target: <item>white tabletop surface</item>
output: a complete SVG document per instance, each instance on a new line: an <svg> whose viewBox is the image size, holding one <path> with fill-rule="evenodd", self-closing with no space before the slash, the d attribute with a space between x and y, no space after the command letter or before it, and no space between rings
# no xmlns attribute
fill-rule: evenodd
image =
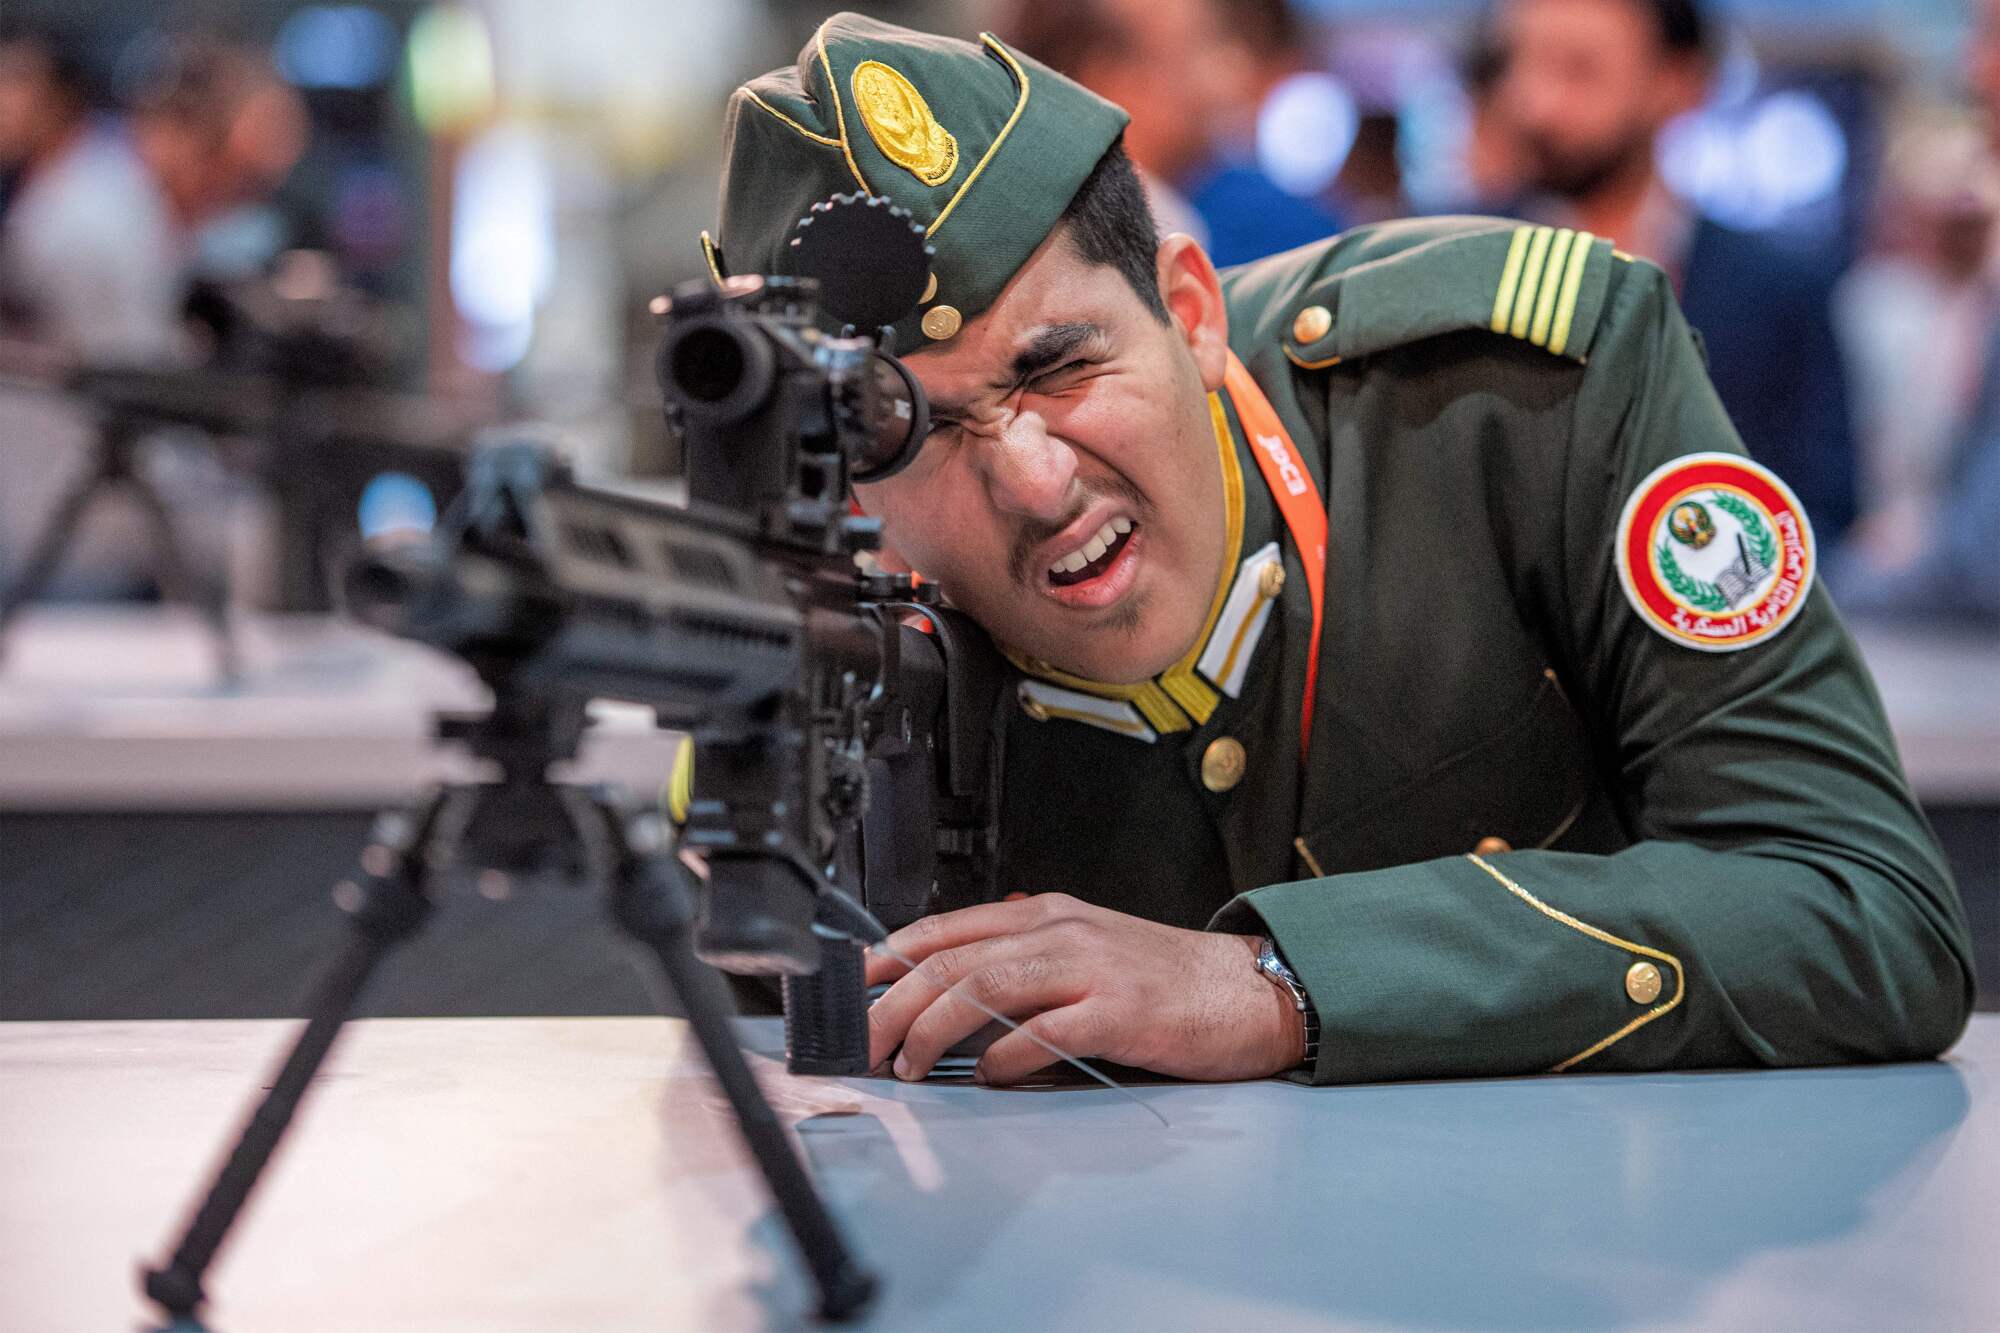
<svg viewBox="0 0 2000 1333"><path fill-rule="evenodd" d="M206 630L180 608L34 607L12 628L0 656L0 808L23 809L369 808L406 802L427 782L471 770L429 741L435 709L480 707L487 696L468 668L441 654L336 620L306 617L246 617L239 623L247 676L241 688L222 691L214 683ZM1911 780L1925 800L2000 802L2000 638L1967 632L1862 625L1858 636L1875 673ZM651 728L650 714L611 708L587 742L579 773L589 778L652 787L669 771L676 735Z"/></svg>
<svg viewBox="0 0 2000 1333"><path fill-rule="evenodd" d="M436 711L483 709L491 697L468 666L439 652L340 620L320 617L241 617L236 624L246 675L237 689L217 685L208 630L181 608L32 607L9 633L0 662L0 806L15 809L209 809L370 808L407 803L427 782L478 775L474 763L433 741ZM598 704L598 718L570 775L651 790L669 774L678 734L655 729L650 711Z"/></svg>
<svg viewBox="0 0 2000 1333"><path fill-rule="evenodd" d="M1139 1087L1167 1127L1121 1096L1085 1087L1024 1091L787 1077L771 1058L756 1063L855 1247L884 1281L869 1329L1337 1329L1719 1328L1991 1330L2000 1327L2000 1016L1980 1018L1946 1063L1780 1072L1555 1077L1309 1090L1278 1082ZM375 1020L356 1025L323 1073L290 1141L210 1278L213 1328L229 1333L377 1329L417 1333L794 1328L811 1308L805 1282L684 1026L664 1019ZM0 1328L56 1333L135 1329L144 1315L133 1267L168 1246L209 1163L294 1032L291 1022L0 1024ZM776 1023L748 1024L753 1046L775 1054Z"/></svg>

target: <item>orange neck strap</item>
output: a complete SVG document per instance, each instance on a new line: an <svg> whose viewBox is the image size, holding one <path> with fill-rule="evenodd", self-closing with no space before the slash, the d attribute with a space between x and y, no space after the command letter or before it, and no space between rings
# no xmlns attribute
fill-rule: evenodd
<svg viewBox="0 0 2000 1333"><path fill-rule="evenodd" d="M1328 515L1306 464L1269 400L1236 355L1231 352L1223 385L1243 426L1256 461L1277 504L1300 557L1310 594L1312 617L1300 728L1300 761L1303 766L1311 737L1323 615Z"/></svg>

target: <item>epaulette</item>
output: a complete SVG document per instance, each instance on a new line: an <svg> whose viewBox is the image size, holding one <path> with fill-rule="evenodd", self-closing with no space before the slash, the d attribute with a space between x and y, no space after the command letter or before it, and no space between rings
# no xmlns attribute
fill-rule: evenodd
<svg viewBox="0 0 2000 1333"><path fill-rule="evenodd" d="M1449 333L1478 329L1519 340L1580 363L1585 361L1604 308L1615 261L1611 241L1571 229L1493 221L1431 220L1356 234L1353 245L1337 244L1327 258L1338 267L1299 291L1284 333L1284 352L1297 365L1312 370Z"/></svg>

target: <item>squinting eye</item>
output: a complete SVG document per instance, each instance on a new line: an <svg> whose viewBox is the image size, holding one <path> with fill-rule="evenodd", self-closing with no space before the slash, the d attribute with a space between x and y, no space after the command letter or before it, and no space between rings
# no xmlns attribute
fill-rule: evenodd
<svg viewBox="0 0 2000 1333"><path fill-rule="evenodd" d="M1031 382L1031 387L1039 390L1050 386L1070 376L1075 372L1087 367L1089 363L1080 358L1037 376Z"/></svg>

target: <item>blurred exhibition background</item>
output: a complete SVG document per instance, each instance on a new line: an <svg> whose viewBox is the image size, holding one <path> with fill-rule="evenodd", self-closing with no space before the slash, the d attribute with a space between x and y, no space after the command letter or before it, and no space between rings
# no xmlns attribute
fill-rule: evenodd
<svg viewBox="0 0 2000 1333"><path fill-rule="evenodd" d="M471 442L519 422L562 441L586 474L671 491L677 463L651 383L651 296L706 273L698 233L714 226L721 109L737 82L793 59L827 9L797 0L379 0L0 0L0 1018L257 1015L296 1012L302 972L340 930L325 891L349 866L375 807L403 800L449 764L428 743L431 710L478 701L477 687L449 665L341 622L331 589L363 535L425 525L452 493ZM1704 7L1579 0L907 0L866 7L881 18L966 36L985 28L1125 104L1162 220L1237 263L1359 223L1417 213L1488 211L1587 226L1670 270L1744 438L1806 501L1835 591L1876 667L1913 778L1956 863L1980 940L1986 1007L2000 1007L2000 129L2000 5L1971 0L1733 0ZM617 1013L649 1002L589 903L483 880L379 990L372 1013ZM667 750L631 717L609 716L590 754L597 772L657 783Z"/></svg>

